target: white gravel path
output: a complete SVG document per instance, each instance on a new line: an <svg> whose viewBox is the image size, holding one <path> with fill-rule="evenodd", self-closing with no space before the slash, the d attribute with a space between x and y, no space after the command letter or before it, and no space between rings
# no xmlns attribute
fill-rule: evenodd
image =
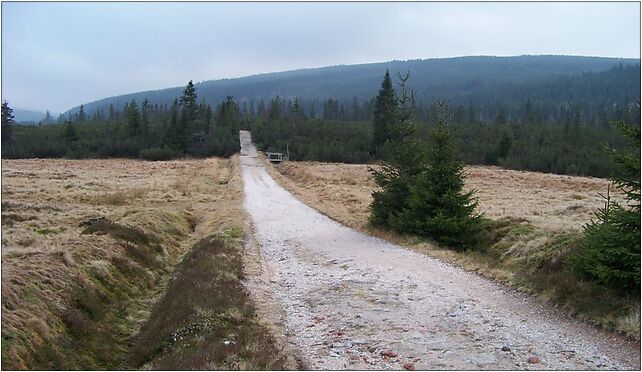
<svg viewBox="0 0 642 372"><path fill-rule="evenodd" d="M510 291L505 287L432 258L357 232L339 224L300 202L282 188L270 177L257 157L248 132L241 132L241 165L244 183L245 207L251 218L263 261L263 271L271 275L266 285L273 300L282 306L286 339L298 352L305 367L311 369L528 369L639 369L639 345L573 320L543 306L528 296Z"/></svg>

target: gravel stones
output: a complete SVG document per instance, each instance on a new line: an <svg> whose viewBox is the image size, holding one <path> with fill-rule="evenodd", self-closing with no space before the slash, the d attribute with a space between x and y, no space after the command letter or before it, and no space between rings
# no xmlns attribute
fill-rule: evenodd
<svg viewBox="0 0 642 372"><path fill-rule="evenodd" d="M536 364L540 363L540 358L536 356L530 356L529 358L528 356L527 362L530 364Z"/></svg>
<svg viewBox="0 0 642 372"><path fill-rule="evenodd" d="M283 308L288 343L299 352L304 365L309 369L367 369L394 370L414 368L419 369L514 369L516 365L528 367L527 358L534 355L546 355L545 361L537 360L538 366L545 369L575 370L580 369L635 369L635 358L625 362L611 357L619 349L600 333L592 337L589 328L564 318L527 297L478 276L424 255L409 251L379 239L360 234L333 221L300 202L274 182L257 157L241 156L246 209L252 221L256 239L260 247L263 269L279 280L274 281L253 281L257 286L264 285L271 294L269 299ZM576 357L569 358L558 350L574 350ZM408 362L408 355L419 358L420 362ZM247 139L242 144L246 149L251 145ZM510 350L496 348L497 342Z"/></svg>

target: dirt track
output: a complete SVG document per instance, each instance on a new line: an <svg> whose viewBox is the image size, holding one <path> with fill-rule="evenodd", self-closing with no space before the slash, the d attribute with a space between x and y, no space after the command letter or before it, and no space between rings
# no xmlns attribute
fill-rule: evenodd
<svg viewBox="0 0 642 372"><path fill-rule="evenodd" d="M258 158L248 132L241 132L241 165L243 174L246 210L251 217L262 258L262 269L268 281L250 280L250 290L268 291L283 310L286 339L300 354L305 368L313 369L639 369L639 346L567 318L542 306L527 296L512 292L497 284L424 255L408 251L379 239L369 237L340 225L300 202L273 181Z"/></svg>

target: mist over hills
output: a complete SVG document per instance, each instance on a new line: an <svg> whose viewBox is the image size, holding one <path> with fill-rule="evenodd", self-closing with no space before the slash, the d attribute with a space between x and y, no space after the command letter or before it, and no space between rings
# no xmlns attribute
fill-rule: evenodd
<svg viewBox="0 0 642 372"><path fill-rule="evenodd" d="M306 110L313 105L318 111L324 100L331 98L350 103L355 97L361 102L371 99L377 94L382 78L387 68L394 74L409 71L411 75L409 87L415 91L418 102L428 105L439 99L447 99L453 105L465 105L473 103L479 107L501 104L507 108L509 116L513 108L523 105L527 99L538 105L552 104L581 107L583 111L594 110L617 103L640 101L640 59L570 56L528 56L506 57L475 56L450 58L415 60L352 65L344 65L261 74L241 78L214 80L197 83L198 100L214 106L218 104L227 96L233 96L238 103L266 101L277 96L287 100L296 96L303 100ZM182 93L183 86L159 90L134 93L111 97L83 104L88 115L100 110L106 113L111 104L117 110L133 99L140 103L146 98L154 104L169 104ZM69 112L78 112L77 106Z"/></svg>
<svg viewBox="0 0 642 372"><path fill-rule="evenodd" d="M14 108L13 113L15 121L20 124L35 124L43 120L46 116L46 112L18 108ZM50 113L51 116L57 116L57 114Z"/></svg>

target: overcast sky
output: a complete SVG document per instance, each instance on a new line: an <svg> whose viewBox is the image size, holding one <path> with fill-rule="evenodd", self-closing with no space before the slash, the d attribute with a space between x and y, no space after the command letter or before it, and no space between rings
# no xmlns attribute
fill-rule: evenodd
<svg viewBox="0 0 642 372"><path fill-rule="evenodd" d="M2 2L2 96L13 107L61 112L79 104L110 96L139 91L184 85L190 79L198 81L309 67L423 58L482 55L563 54L640 58L640 3L262 3L12 3Z"/></svg>

